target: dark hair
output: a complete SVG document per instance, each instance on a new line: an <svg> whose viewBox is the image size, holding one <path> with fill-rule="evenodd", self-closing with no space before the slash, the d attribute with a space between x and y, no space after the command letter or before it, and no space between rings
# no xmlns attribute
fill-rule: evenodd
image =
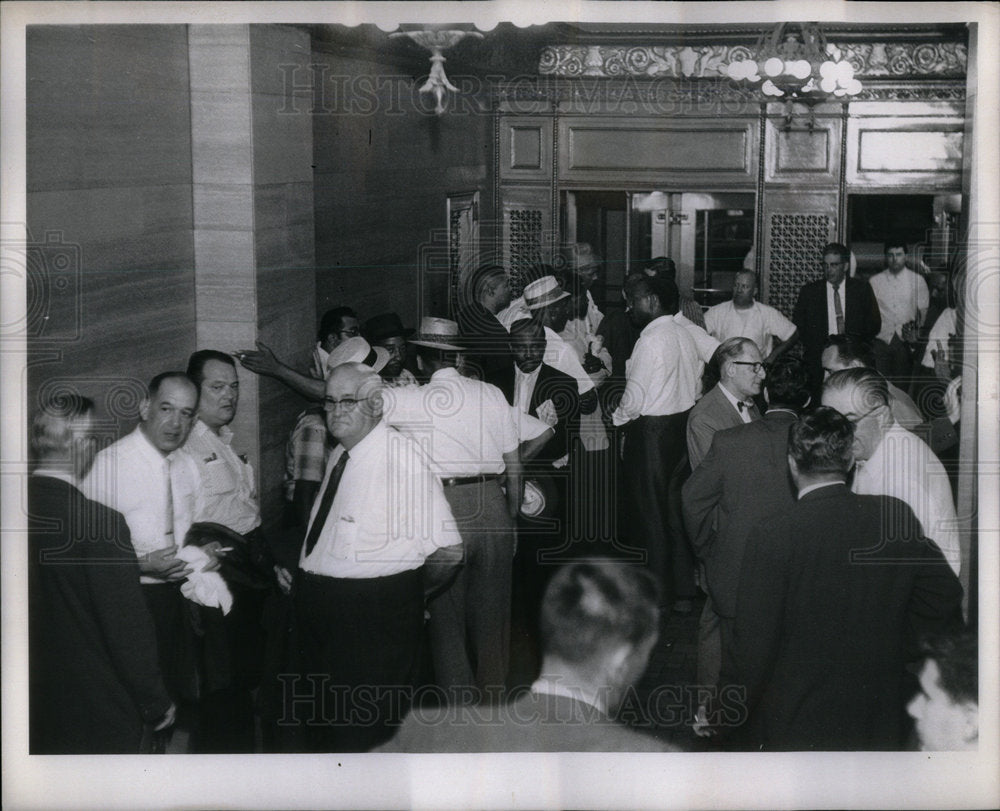
<svg viewBox="0 0 1000 811"><path fill-rule="evenodd" d="M768 399L771 406L785 406L797 409L803 408L809 400L811 391L810 381L804 365L801 360L793 357L783 357L772 364L768 369L764 385L768 394Z"/></svg>
<svg viewBox="0 0 1000 811"><path fill-rule="evenodd" d="M175 371L167 371L156 375L150 382L148 386L148 397L151 401L157 395L162 384L168 380L175 379L185 381L194 387L196 394L196 405L200 394L200 386L196 384L185 372Z"/></svg>
<svg viewBox="0 0 1000 811"><path fill-rule="evenodd" d="M674 260L668 257L657 257L646 260L640 260L637 264L640 273L647 275L655 275L676 282L677 269Z"/></svg>
<svg viewBox="0 0 1000 811"><path fill-rule="evenodd" d="M571 563L558 570L547 587L541 608L540 631L543 654L556 656L563 661L574 663L591 663L609 649L627 643L636 647L657 632L659 621L657 584L652 574L643 567L614 561L593 560Z"/></svg>
<svg viewBox="0 0 1000 811"><path fill-rule="evenodd" d="M186 374L195 384L199 389L204 379L204 367L208 361L213 360L227 364L231 366L235 369L236 365L232 356L217 350L207 349L194 352L190 357L187 367Z"/></svg>
<svg viewBox="0 0 1000 811"><path fill-rule="evenodd" d="M43 398L32 420L29 435L29 444L33 457L37 459L59 451L65 448L70 435L69 427L71 422L93 413L95 406L93 401L74 392L57 392Z"/></svg>
<svg viewBox="0 0 1000 811"><path fill-rule="evenodd" d="M891 248L902 248L904 254L908 254L908 245L903 241L898 239L894 241L889 240L884 243L884 253L887 254Z"/></svg>
<svg viewBox="0 0 1000 811"><path fill-rule="evenodd" d="M923 639L921 643L921 649L927 660L933 660L937 665L939 673L939 685L954 703L970 702L978 705L978 641L974 631L965 630L958 633L932 635Z"/></svg>
<svg viewBox="0 0 1000 811"><path fill-rule="evenodd" d="M656 297L665 313L671 315L677 313L679 301L679 293L676 284L671 280L660 275L650 277L643 274L626 278L625 287L627 294L650 295Z"/></svg>
<svg viewBox="0 0 1000 811"><path fill-rule="evenodd" d="M788 449L800 472L807 475L824 474L848 474L853 463L852 447L855 429L849 420L833 408L821 406L810 414L803 416L790 426Z"/></svg>
<svg viewBox="0 0 1000 811"><path fill-rule="evenodd" d="M821 255L825 257L828 254L838 254L840 257L842 262L849 263L850 259L850 251L846 246L840 243L832 242L824 246Z"/></svg>
<svg viewBox="0 0 1000 811"><path fill-rule="evenodd" d="M838 357L845 365L857 361L871 369L875 369L875 356L871 344L859 338L845 335L831 335L827 338L824 348L836 347Z"/></svg>
<svg viewBox="0 0 1000 811"><path fill-rule="evenodd" d="M317 341L323 342L328 335L337 333L340 327L343 318L358 318L355 312L351 307L341 306L326 311L322 317L317 335Z"/></svg>
<svg viewBox="0 0 1000 811"><path fill-rule="evenodd" d="M885 378L875 370L865 367L853 367L834 372L825 380L823 386L824 390L842 390L851 386L855 387L857 392L861 399L860 406L865 411L881 406L890 406L888 384Z"/></svg>

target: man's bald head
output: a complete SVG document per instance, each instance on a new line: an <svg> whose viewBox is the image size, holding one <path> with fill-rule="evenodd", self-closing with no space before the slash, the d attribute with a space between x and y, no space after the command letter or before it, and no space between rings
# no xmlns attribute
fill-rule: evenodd
<svg viewBox="0 0 1000 811"><path fill-rule="evenodd" d="M371 367L361 363L350 362L339 365L332 370L327 380L324 407L326 414L326 424L330 434L349 450L364 438L382 419L382 390L381 379Z"/></svg>

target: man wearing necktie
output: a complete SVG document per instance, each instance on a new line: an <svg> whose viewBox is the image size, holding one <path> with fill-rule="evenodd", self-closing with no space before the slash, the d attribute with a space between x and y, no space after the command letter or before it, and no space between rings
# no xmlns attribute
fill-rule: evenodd
<svg viewBox="0 0 1000 811"><path fill-rule="evenodd" d="M866 280L847 277L850 255L846 246L839 243L829 243L822 250L824 278L807 283L800 290L792 319L797 328L804 347L804 358L809 375L814 399L818 400L821 392L823 376L821 358L823 349L830 335L847 335L871 343L881 330L881 315L873 290Z"/></svg>
<svg viewBox="0 0 1000 811"><path fill-rule="evenodd" d="M418 443L383 423L382 387L377 373L361 363L346 363L334 369L327 380L324 406L328 431L340 443L330 456L327 473L312 512L293 587L297 634L297 675L285 681L286 704L293 716L285 720L306 728L305 749L312 751L362 752L384 741L408 710L419 659L425 597L441 590L456 572L462 557L461 540L441 485Z"/></svg>
<svg viewBox="0 0 1000 811"><path fill-rule="evenodd" d="M720 382L699 400L692 409L687 426L687 443L690 466L692 470L696 469L708 452L714 435L717 431L760 419L759 411L754 403L753 398L759 395L766 375L760 350L750 338L736 337L723 342L716 351L713 362L719 368Z"/></svg>

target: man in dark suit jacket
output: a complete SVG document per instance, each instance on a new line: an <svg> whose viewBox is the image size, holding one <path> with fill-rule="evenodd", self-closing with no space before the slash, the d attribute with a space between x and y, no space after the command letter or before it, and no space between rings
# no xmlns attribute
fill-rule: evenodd
<svg viewBox="0 0 1000 811"><path fill-rule="evenodd" d="M904 745L905 664L919 658L915 638L960 623L961 586L937 546L922 535L919 522L905 504L889 497L852 495L844 483L853 463L851 422L833 409L822 407L792 425L789 437L789 466L798 491L798 502L786 512L758 524L747 539L736 610L734 671L722 677L747 688L746 742L754 750L895 750Z"/></svg>
<svg viewBox="0 0 1000 811"><path fill-rule="evenodd" d="M809 399L808 379L800 361L790 358L775 363L764 386L768 409L762 419L717 432L707 455L685 484L682 496L685 524L696 556L703 562L708 595L699 626L698 655L698 684L717 685L722 659L732 650L732 632L745 543L750 530L766 516L786 510L794 504L795 496L787 464L787 442L789 428Z"/></svg>
<svg viewBox="0 0 1000 811"><path fill-rule="evenodd" d="M507 331L495 315L510 305L511 295L508 274L502 265L486 265L479 268L472 274L466 287L467 303L459 309L456 317L463 343L468 349L463 355L463 372L484 379L510 364L510 358Z"/></svg>
<svg viewBox="0 0 1000 811"><path fill-rule="evenodd" d="M843 244L831 243L823 248L824 278L805 284L800 290L792 318L797 328L804 347L804 356L811 382L814 400L818 401L823 379L821 356L828 337L832 334L846 334L870 343L874 340L881 328L881 318L876 297L867 281L846 277L851 254ZM838 318L837 309L838 301L841 311Z"/></svg>
<svg viewBox="0 0 1000 811"><path fill-rule="evenodd" d="M414 708L392 740L374 751L381 752L489 752L670 751L672 747L614 721L621 700L642 675L658 635L657 587L653 576L641 566L608 561L582 561L566 565L554 575L545 595L541 618L543 660L540 674L528 693L505 706Z"/></svg>
<svg viewBox="0 0 1000 811"><path fill-rule="evenodd" d="M522 319L511 325L510 348L514 361L489 375L487 381L501 389L510 404L548 423L555 430L555 435L535 458L535 468L543 464L550 468L552 462L559 460L572 451L574 438L579 436L580 401L576 379L544 363L543 359L546 342L544 330L536 320ZM525 404L516 399L521 392L518 388L518 378L531 388Z"/></svg>
<svg viewBox="0 0 1000 811"><path fill-rule="evenodd" d="M30 753L35 754L140 754L144 728L161 730L172 725L176 710L168 696L160 672L153 623L139 586L139 570L126 522L120 514L84 497L76 485L91 465L96 447L90 433L93 403L84 397L66 396L58 403L45 404L32 423L31 446L38 463L28 485L29 543L29 593Z"/></svg>

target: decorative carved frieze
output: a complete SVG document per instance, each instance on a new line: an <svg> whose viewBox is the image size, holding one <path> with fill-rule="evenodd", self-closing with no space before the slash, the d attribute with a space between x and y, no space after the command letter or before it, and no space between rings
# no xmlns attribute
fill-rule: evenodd
<svg viewBox="0 0 1000 811"><path fill-rule="evenodd" d="M539 73L546 76L615 78L628 76L690 78L725 77L727 64L752 57L752 48L742 45L655 46L590 45L556 45L543 48L539 61ZM958 43L897 42L893 43L836 43L843 55L853 65L857 78L902 77L960 78L965 76L967 61L966 45Z"/></svg>

